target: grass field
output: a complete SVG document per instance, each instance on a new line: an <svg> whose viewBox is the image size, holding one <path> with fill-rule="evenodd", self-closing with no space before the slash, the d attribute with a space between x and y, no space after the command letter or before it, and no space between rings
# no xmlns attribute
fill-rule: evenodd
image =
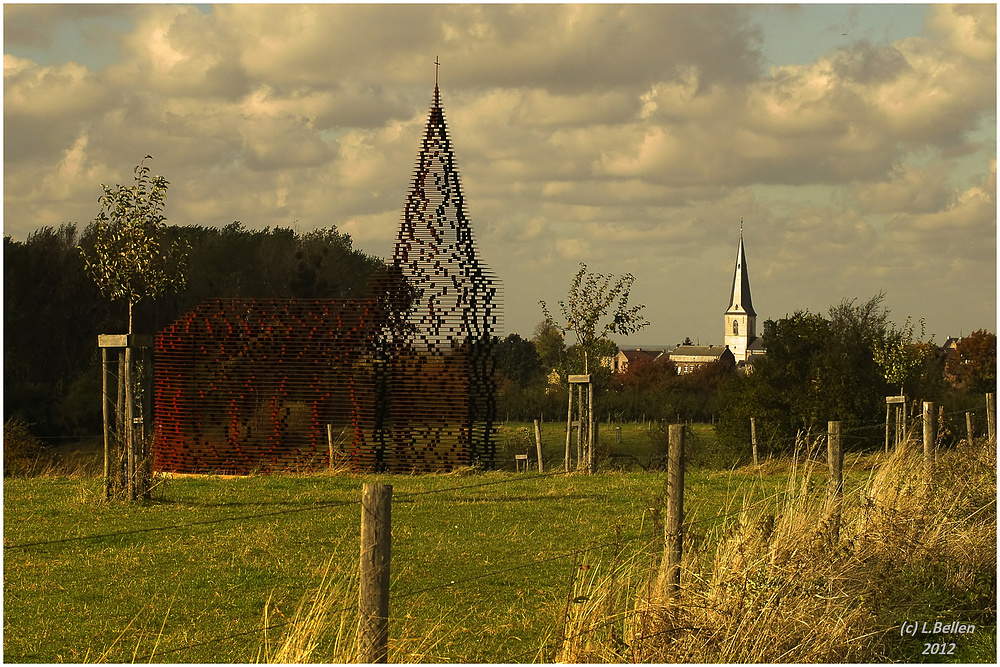
<svg viewBox="0 0 1000 667"><path fill-rule="evenodd" d="M640 470L602 473L593 476L500 472L413 476L372 476L347 474L279 475L227 479L206 477L165 480L148 505L107 504L100 499L101 481L92 477L7 478L4 482L4 661L9 662L250 662L270 657L302 600L313 597L327 569L343 589L345 615L356 599L350 582L357 568L361 484L379 480L394 485L390 660L410 662L541 662L560 657L584 660L591 654L566 653L567 610L576 606L582 581L629 562L633 589L660 560L662 533L657 516L663 505L664 473ZM781 515L789 496L790 461L734 470L690 469L685 482L686 557L693 564L711 557L751 513ZM878 457L848 456L845 491L849 499L867 482ZM623 428L622 452L648 461L650 440L640 427ZM312 653L312 661L337 661L336 637L327 634ZM944 613L955 597L949 588L939 600L921 598L922 613ZM545 459L562 457L557 425L547 425ZM804 487L822 493L824 481L821 464ZM995 653L995 553L993 565L993 649ZM710 448L707 428L694 441ZM971 660L991 646L978 643ZM894 659L921 659L904 653Z"/></svg>

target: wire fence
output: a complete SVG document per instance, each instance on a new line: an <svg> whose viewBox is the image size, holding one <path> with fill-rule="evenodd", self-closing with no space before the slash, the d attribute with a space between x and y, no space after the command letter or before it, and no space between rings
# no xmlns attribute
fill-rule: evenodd
<svg viewBox="0 0 1000 667"><path fill-rule="evenodd" d="M458 589L491 579L501 578L516 572L530 571L561 562L573 561L574 571L581 555L612 549L618 554L627 547L635 547L655 560L662 536L656 534L656 524L651 524L652 528L627 535L600 536L576 548L522 562L499 564L493 567L485 567L476 573L434 584L405 588L398 579L390 593L393 600L404 600L447 589ZM307 512L358 507L358 500L335 499L318 501L302 506L195 521L190 521L3 545L4 553L91 541L113 540L135 535L181 531L229 523L248 523L261 519L286 516ZM576 473L559 470L547 473L510 475L499 479L480 480L419 491L403 491L395 495L395 502L419 503L431 496L461 496L467 492L505 485L513 487ZM288 627L293 621L285 619L272 623L259 623L222 635L158 649L149 654L150 659L171 656L185 656L183 652L252 636L261 636L271 631ZM789 492L777 491L740 505L734 510L699 517L693 514L684 519L684 532L705 524L721 525L745 512L772 506ZM527 651L504 656L505 661L517 661L553 652L562 643L601 629L599 624L569 635L563 634L556 640L546 642ZM885 427L884 422L854 423L841 434L844 439L867 438L869 431ZM803 437L780 443L801 452L818 451L824 434L815 434L811 443ZM988 405L977 405L972 409L942 413L943 417L987 410ZM349 611L348 607L331 610L333 614ZM661 633L653 633L640 639L651 638ZM608 619L608 623L619 622L620 618ZM549 583L558 587L560 582Z"/></svg>
<svg viewBox="0 0 1000 667"><path fill-rule="evenodd" d="M245 523L260 519L278 517L313 511L358 507L358 500L334 500L317 502L307 506L260 512L196 521L191 521L43 540L38 540L4 545L4 553L85 542L94 542L118 539L136 535L180 531L229 523ZM393 599L406 599L441 590L458 588L475 582L498 577L571 558L581 553L607 548L613 542L599 542L572 551L513 565L486 569L478 574L409 590L393 591ZM394 499L398 502L417 502L431 495L445 496L502 485L514 485L568 475L567 471L556 471L551 473L515 475L502 479L452 485L437 489L398 493ZM228 634L157 650L150 654L149 658L160 658L199 648L287 627L292 621L286 620L265 625L260 624ZM630 542L639 539L638 535L623 541ZM335 614L347 609L331 610Z"/></svg>

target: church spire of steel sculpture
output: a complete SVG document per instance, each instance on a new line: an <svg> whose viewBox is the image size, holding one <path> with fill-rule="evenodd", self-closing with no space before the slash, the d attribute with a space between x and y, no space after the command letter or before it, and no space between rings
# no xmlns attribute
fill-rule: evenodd
<svg viewBox="0 0 1000 667"><path fill-rule="evenodd" d="M496 404L495 362L491 350L500 319L499 281L479 258L442 106L438 78L440 62L436 57L434 93L399 231L391 266L405 278L416 297L408 313L409 325L404 347L398 350L389 393L389 403L398 405L397 397L409 397L413 425L420 421L419 413L428 410L428 423L448 424L444 431L437 430L429 443L412 428L408 437L419 455L413 463L423 465L428 457L457 463L494 465L495 446L494 427ZM393 417L403 412L393 407Z"/></svg>
<svg viewBox="0 0 1000 667"><path fill-rule="evenodd" d="M419 296L410 319L417 329L417 346L432 352L448 350L469 340L485 340L494 334L498 327L500 309L498 283L495 277L479 259L441 103L437 72L433 99L395 247L393 263L411 283ZM436 59L436 71L440 64Z"/></svg>

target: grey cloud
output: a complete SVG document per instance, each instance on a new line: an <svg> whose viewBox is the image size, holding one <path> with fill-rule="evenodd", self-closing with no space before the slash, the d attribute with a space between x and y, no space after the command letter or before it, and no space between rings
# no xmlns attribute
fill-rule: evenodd
<svg viewBox="0 0 1000 667"><path fill-rule="evenodd" d="M440 55L443 63L442 76L451 88L533 87L562 92L613 88L652 82L692 64L701 68L706 85L752 79L760 76L759 35L745 23L746 11L740 8L680 7L665 5L401 5L388 8L377 5L297 5L287 6L241 5L215 7L216 20L238 22L246 28L242 37L248 69L263 80L321 86L349 75L367 83L407 84L429 73L433 56ZM421 55L426 44L439 45Z"/></svg>
<svg viewBox="0 0 1000 667"><path fill-rule="evenodd" d="M81 21L86 22L104 18L124 19L129 17L138 10L138 6L123 4L53 4L31 3L9 4L5 3L3 8L4 16L4 34L5 52L13 46L49 47L57 39L60 26L68 22Z"/></svg>
<svg viewBox="0 0 1000 667"><path fill-rule="evenodd" d="M5 55L4 92L4 163L57 161L65 149L70 147L95 116L99 117L113 99L113 92L82 66L72 64L50 67L40 67L31 62Z"/></svg>
<svg viewBox="0 0 1000 667"><path fill-rule="evenodd" d="M368 86L362 89L355 87L338 89L321 111L317 113L313 121L316 128L322 130L348 127L365 128L379 128L391 121L400 121L409 119L414 111L411 103L392 91L381 87Z"/></svg>
<svg viewBox="0 0 1000 667"><path fill-rule="evenodd" d="M883 84L896 79L905 74L912 73L913 69L904 55L893 45L877 47L865 41L857 41L848 49L842 49L832 55L832 69L841 80L852 81L868 86Z"/></svg>
<svg viewBox="0 0 1000 667"><path fill-rule="evenodd" d="M859 183L855 189L855 196L866 211L877 213L901 212L910 213L923 213L945 209L955 198L955 190L946 183L949 175L948 165L940 165L923 169L901 164L896 166L885 180Z"/></svg>
<svg viewBox="0 0 1000 667"><path fill-rule="evenodd" d="M996 10L935 8L932 34L884 46L859 41L807 64L763 72L752 7L649 5L233 5L214 5L206 15L191 6L149 5L128 9L134 29L121 43L123 61L96 71L32 65L5 74L5 231L93 217L99 182L125 182L142 154L154 154L153 168L171 181L167 216L180 224L224 224L236 218L251 226L298 223L305 230L332 223L352 232L362 249L390 248L432 95L434 56L441 56L441 94L474 224L485 258L502 274L518 274L510 304L563 296L532 293L542 284L564 288L580 260L605 261L604 271L633 265L663 313L693 312L697 307L671 302L656 285L720 281L723 300L741 215L747 215L750 261L777 294L779 279L819 298L820 309L874 280L912 280L914 257L933 245L978 244L955 255L968 266L995 247L995 196L985 199L989 181L963 191L950 185L978 154L995 112L995 62L990 61L989 17ZM36 10L40 33L19 17L12 39L42 40L80 8ZM832 275L838 292L827 300L823 287ZM519 280L524 266L532 266L532 280Z"/></svg>

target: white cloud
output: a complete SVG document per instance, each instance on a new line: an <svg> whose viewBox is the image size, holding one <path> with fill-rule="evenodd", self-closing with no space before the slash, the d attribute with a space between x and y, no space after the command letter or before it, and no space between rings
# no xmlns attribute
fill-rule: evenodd
<svg viewBox="0 0 1000 667"><path fill-rule="evenodd" d="M54 48L67 26L106 19L114 13L74 6L5 6L5 231L21 238L38 226L93 219L100 182L126 182L136 161L150 152L154 170L171 180L167 211L169 221L186 224L298 225L303 230L334 224L352 234L359 248L389 254L431 99L435 56L440 56L442 98L482 256L511 285L507 324L527 334L538 318L532 304L562 295L535 291L564 289L581 259L607 263L596 270L630 267L661 331L673 331L677 312L702 321L665 286L685 285L696 303L725 298L740 215L746 217L756 301L783 314L805 291L823 307L843 296L870 295L886 283L913 284L915 265L967 281L977 271L995 274L995 161L995 148L996 54L995 5L929 7L926 35L889 42L854 41L807 62L764 69L753 7L646 5L226 5L203 12L192 6L141 5L121 11L132 29L108 36L122 54L113 66L88 68L86 57L47 66L18 55L18 48Z"/></svg>

